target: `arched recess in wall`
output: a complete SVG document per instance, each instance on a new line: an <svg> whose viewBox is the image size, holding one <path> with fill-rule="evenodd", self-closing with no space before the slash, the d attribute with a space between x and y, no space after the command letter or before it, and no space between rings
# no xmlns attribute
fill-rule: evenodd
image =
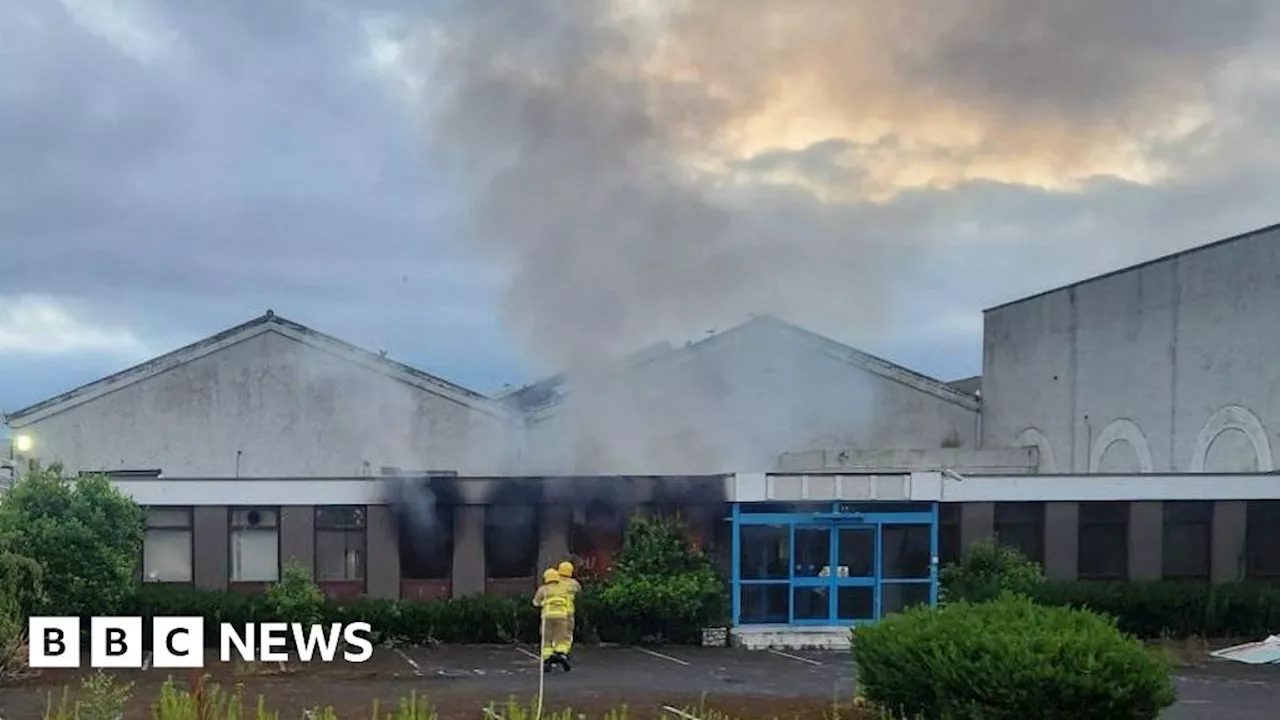
<svg viewBox="0 0 1280 720"><path fill-rule="evenodd" d="M1206 459L1213 441L1222 433L1229 430L1239 430L1247 436L1252 444L1257 457L1257 471L1268 472L1275 470L1270 444L1264 427L1258 417L1242 406L1229 405L1221 408L1212 415L1198 436L1191 457L1190 472L1197 473L1204 472Z"/></svg>
<svg viewBox="0 0 1280 720"><path fill-rule="evenodd" d="M1108 424L1099 435L1092 447L1090 461L1090 472L1097 472L1106 451L1115 442L1127 442L1136 454L1140 473L1149 473L1153 471L1153 464L1151 452L1147 440L1139 427L1129 419L1117 419Z"/></svg>
<svg viewBox="0 0 1280 720"><path fill-rule="evenodd" d="M1035 446L1038 450L1039 458L1039 474L1053 474L1057 472L1055 455L1049 440L1041 431L1034 427L1029 427L1020 432L1015 441L1019 447Z"/></svg>

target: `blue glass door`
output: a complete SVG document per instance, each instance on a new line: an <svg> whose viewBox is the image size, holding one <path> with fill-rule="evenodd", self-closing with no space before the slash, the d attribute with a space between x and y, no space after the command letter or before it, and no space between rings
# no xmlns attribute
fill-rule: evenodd
<svg viewBox="0 0 1280 720"><path fill-rule="evenodd" d="M833 579L832 575L834 528L831 523L805 525L796 525L793 532L792 549L791 600L792 624L826 625L832 623Z"/></svg>
<svg viewBox="0 0 1280 720"><path fill-rule="evenodd" d="M839 624L848 624L875 621L880 615L877 588L881 568L878 562L881 526L870 524L838 524L835 529L834 548L834 563L836 570L833 579L834 616Z"/></svg>

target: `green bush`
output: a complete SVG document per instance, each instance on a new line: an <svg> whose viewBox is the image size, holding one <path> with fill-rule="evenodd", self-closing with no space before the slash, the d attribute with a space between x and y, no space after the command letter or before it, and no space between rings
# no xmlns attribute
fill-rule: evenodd
<svg viewBox="0 0 1280 720"><path fill-rule="evenodd" d="M33 560L10 552L0 551L0 679L12 672L19 669L22 663L21 651L27 640L27 618L43 596L42 584L43 576L42 568Z"/></svg>
<svg viewBox="0 0 1280 720"><path fill-rule="evenodd" d="M0 499L0 550L31 558L42 566L46 580L40 611L55 614L82 615L105 615L117 613L133 592L144 531L144 511L102 476L73 479L62 477L60 466L23 475Z"/></svg>
<svg viewBox="0 0 1280 720"><path fill-rule="evenodd" d="M905 715L952 720L1031 720L1088 717L1098 720L1151 720L1176 700L1168 665L1139 641L1120 632L1109 618L1084 610L1040 605L1025 597L1009 594L991 602L973 604L961 601L941 608L918 607L854 630L854 655L862 694L871 702Z"/></svg>
<svg viewBox="0 0 1280 720"><path fill-rule="evenodd" d="M1097 582L1044 583L1032 595L1041 604L1085 608L1114 617L1123 631L1148 639L1167 637L1260 638L1273 633L1280 624L1280 585L1251 582L1227 583L1191 582Z"/></svg>
<svg viewBox="0 0 1280 720"><path fill-rule="evenodd" d="M325 594L314 581L309 571L299 563L289 562L283 569L279 582L272 584L268 589L266 599L267 608L273 617L283 622L309 624L320 622L323 616L325 601Z"/></svg>
<svg viewBox="0 0 1280 720"><path fill-rule="evenodd" d="M940 598L943 603L956 601L983 602L992 600L1007 592L1023 595L1032 595L1045 581L1042 570L1038 564L1028 560L1018 550L990 541L972 543L967 554L960 563L946 566L939 574L940 588Z"/></svg>
<svg viewBox="0 0 1280 720"><path fill-rule="evenodd" d="M592 625L601 640L617 642L656 642L700 643L702 628L722 620L727 610L728 594L725 584L716 571L713 560L702 550L691 547L687 540L684 525L676 519L635 517L630 522L612 574L600 585L597 596L585 598L584 606L599 622Z"/></svg>

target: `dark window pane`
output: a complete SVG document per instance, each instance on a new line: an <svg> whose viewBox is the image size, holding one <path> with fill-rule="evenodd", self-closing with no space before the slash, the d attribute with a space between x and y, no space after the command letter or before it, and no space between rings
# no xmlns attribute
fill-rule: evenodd
<svg viewBox="0 0 1280 720"><path fill-rule="evenodd" d="M874 575L875 547L875 530L871 527L865 528L842 528L838 530L838 575L845 577L869 577Z"/></svg>
<svg viewBox="0 0 1280 720"><path fill-rule="evenodd" d="M872 587L856 587L844 586L838 588L837 601L837 615L839 620L874 620L874 592Z"/></svg>
<svg viewBox="0 0 1280 720"><path fill-rule="evenodd" d="M1094 501L1079 503L1079 523L1083 525L1104 524L1128 524L1129 514L1129 503L1124 501Z"/></svg>
<svg viewBox="0 0 1280 720"><path fill-rule="evenodd" d="M789 622L789 613L790 585L783 583L778 584L743 584L740 589L740 623L750 623L785 624Z"/></svg>
<svg viewBox="0 0 1280 720"><path fill-rule="evenodd" d="M1162 504L1164 519L1162 545L1163 578L1173 580L1204 580L1210 577L1213 501L1167 501Z"/></svg>
<svg viewBox="0 0 1280 720"><path fill-rule="evenodd" d="M881 529L882 552L881 575L886 578L928 578L930 574L930 551L931 533L929 525L884 525Z"/></svg>
<svg viewBox="0 0 1280 720"><path fill-rule="evenodd" d="M740 578L745 579L784 579L789 577L790 563L790 526L757 526L745 525L740 527Z"/></svg>
<svg viewBox="0 0 1280 720"><path fill-rule="evenodd" d="M961 515L961 505L957 503L940 503L939 508L939 561L943 565L959 562L962 554Z"/></svg>
<svg viewBox="0 0 1280 720"><path fill-rule="evenodd" d="M830 620L829 603L829 591L827 587L795 587L793 591L793 598L794 616L796 620Z"/></svg>
<svg viewBox="0 0 1280 720"><path fill-rule="evenodd" d="M1044 551L1044 502L997 502L995 506L994 531L998 542L1005 546L1018 550L1024 557L1034 562L1043 563Z"/></svg>
<svg viewBox="0 0 1280 720"><path fill-rule="evenodd" d="M795 531L794 572L795 577L817 577L825 575L824 570L830 571L831 551L831 529L825 528L797 527Z"/></svg>
<svg viewBox="0 0 1280 720"><path fill-rule="evenodd" d="M930 601L930 585L926 583L886 583L881 586L881 616L902 611L916 605L928 605Z"/></svg>
<svg viewBox="0 0 1280 720"><path fill-rule="evenodd" d="M432 514L424 519L421 526L411 526L405 522L397 522L398 551L400 558L400 572L402 578L416 580L447 580L451 578L454 543L454 504L436 504Z"/></svg>
<svg viewBox="0 0 1280 720"><path fill-rule="evenodd" d="M1247 579L1274 579L1280 576L1280 500L1248 501L1246 516L1246 530L1245 567Z"/></svg>
<svg viewBox="0 0 1280 720"><path fill-rule="evenodd" d="M335 530L340 529L356 529L365 527L365 506L317 506L315 510L315 527L322 530L329 529Z"/></svg>

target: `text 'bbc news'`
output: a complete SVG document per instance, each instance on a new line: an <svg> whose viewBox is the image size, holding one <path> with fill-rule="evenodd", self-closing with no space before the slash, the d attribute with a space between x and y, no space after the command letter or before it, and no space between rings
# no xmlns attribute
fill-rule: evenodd
<svg viewBox="0 0 1280 720"><path fill-rule="evenodd" d="M241 625L222 623L219 627L219 657L222 664L238 660L249 662L284 662L291 660L290 647L302 662L333 662L339 658L349 663L362 663L372 658L371 624L363 622L344 624L313 624L268 622ZM205 621L203 617L155 617L151 619L151 643L149 648L144 647L146 636L143 617L113 616L91 618L89 637L90 668L198 668L204 665ZM29 618L29 665L33 668L79 668L82 661L80 617L44 617Z"/></svg>

